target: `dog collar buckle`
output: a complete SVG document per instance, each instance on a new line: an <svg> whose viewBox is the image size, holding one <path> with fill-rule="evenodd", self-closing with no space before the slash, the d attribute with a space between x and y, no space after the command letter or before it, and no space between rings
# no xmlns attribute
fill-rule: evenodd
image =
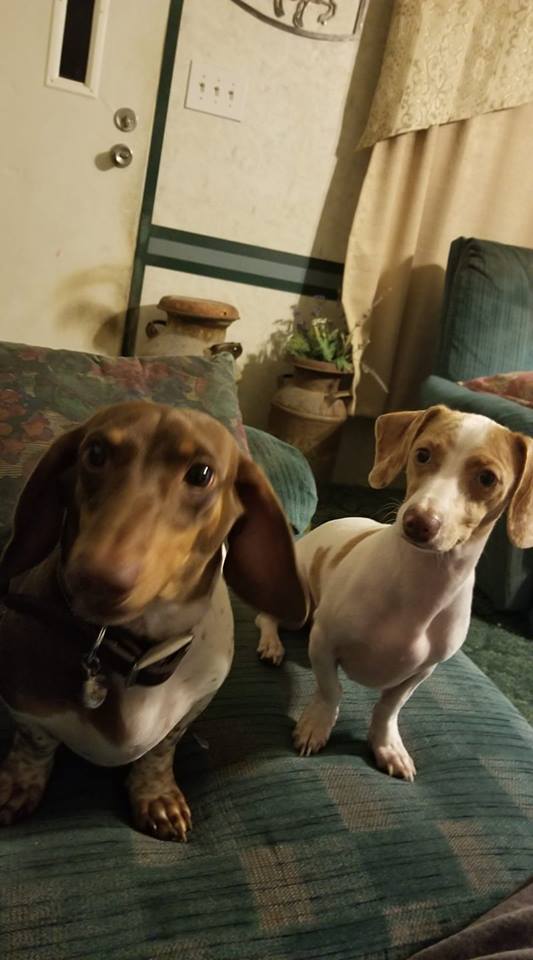
<svg viewBox="0 0 533 960"><path fill-rule="evenodd" d="M137 676L140 671L145 670L150 667L157 669L157 666L163 661L167 661L170 657L174 657L179 660L184 656L191 644L194 638L194 634L190 632L175 638L169 639L155 645L141 656L134 661L128 674L125 681L126 687L133 685L136 681Z"/></svg>

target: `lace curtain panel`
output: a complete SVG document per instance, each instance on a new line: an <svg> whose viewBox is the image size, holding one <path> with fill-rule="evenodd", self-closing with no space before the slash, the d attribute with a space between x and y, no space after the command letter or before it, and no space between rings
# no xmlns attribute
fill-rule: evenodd
<svg viewBox="0 0 533 960"><path fill-rule="evenodd" d="M367 147L398 134L464 119L533 101L533 0L395 0L383 63L367 126L359 146Z"/></svg>

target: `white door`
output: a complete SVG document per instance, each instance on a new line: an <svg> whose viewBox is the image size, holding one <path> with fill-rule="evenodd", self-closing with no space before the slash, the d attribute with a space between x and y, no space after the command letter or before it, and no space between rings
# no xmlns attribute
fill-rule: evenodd
<svg viewBox="0 0 533 960"><path fill-rule="evenodd" d="M127 303L145 172L157 90L169 0L0 0L0 105L3 129L0 141L0 339L115 354L120 345L123 316ZM125 107L135 112L136 128L122 131L115 125L114 112ZM114 166L109 152L115 144L124 144L133 154L128 166ZM117 163L128 153L121 151Z"/></svg>

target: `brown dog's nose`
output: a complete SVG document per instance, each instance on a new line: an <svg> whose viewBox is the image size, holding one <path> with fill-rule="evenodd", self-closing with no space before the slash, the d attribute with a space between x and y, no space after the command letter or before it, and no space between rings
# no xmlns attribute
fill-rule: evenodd
<svg viewBox="0 0 533 960"><path fill-rule="evenodd" d="M403 517L403 530L408 539L417 544L425 544L431 542L436 536L441 528L442 522L439 516L431 511L418 509L415 507L410 507L406 511Z"/></svg>
<svg viewBox="0 0 533 960"><path fill-rule="evenodd" d="M74 568L70 573L68 578L70 589L74 592L80 591L91 596L116 602L127 595L134 587L140 571L140 563L122 563L118 562L102 564L90 563L87 559L80 557Z"/></svg>

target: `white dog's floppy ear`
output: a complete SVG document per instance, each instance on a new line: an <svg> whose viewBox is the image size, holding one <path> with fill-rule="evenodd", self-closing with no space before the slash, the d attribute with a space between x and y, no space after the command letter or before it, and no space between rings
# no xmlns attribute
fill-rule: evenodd
<svg viewBox="0 0 533 960"><path fill-rule="evenodd" d="M44 560L59 541L65 509L64 494L61 488L61 477L76 461L80 442L84 434L84 428L80 427L65 433L55 440L37 464L27 481L21 493L15 510L12 533L0 560L0 579L4 582Z"/></svg>
<svg viewBox="0 0 533 960"><path fill-rule="evenodd" d="M260 468L250 459L241 455L235 485L237 495L245 511L228 534L228 554L225 562L224 573L226 580L239 596L258 610L269 614L284 622L299 625L305 621L307 613L306 596L297 570L293 539L282 509L270 484Z"/></svg>
<svg viewBox="0 0 533 960"><path fill-rule="evenodd" d="M533 547L533 440L521 434L515 434L516 441L521 455L521 469L516 488L510 502L507 514L507 530L509 538L514 545L522 549Z"/></svg>
<svg viewBox="0 0 533 960"><path fill-rule="evenodd" d="M428 421L439 412L448 410L444 405L436 405L425 410L389 413L378 417L375 426L375 434L376 444L374 464L368 478L370 486L378 489L388 486L406 465L410 448L415 438Z"/></svg>

